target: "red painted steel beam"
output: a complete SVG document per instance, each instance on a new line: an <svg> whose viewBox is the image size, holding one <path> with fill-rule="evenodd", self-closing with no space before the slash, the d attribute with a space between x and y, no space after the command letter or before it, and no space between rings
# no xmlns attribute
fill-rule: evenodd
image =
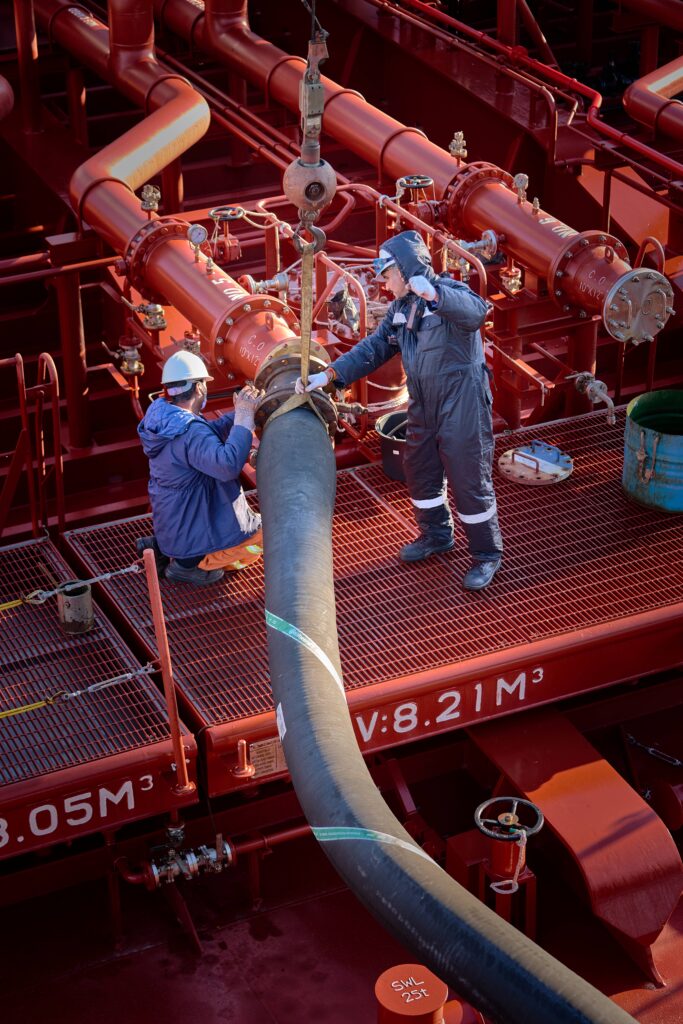
<svg viewBox="0 0 683 1024"><path fill-rule="evenodd" d="M535 211L510 188L511 177L492 164L457 164L450 154L428 140L418 129L409 128L367 103L361 95L322 77L325 94L325 130L352 151L395 179L409 173L425 173L434 179L436 194L447 198L445 216L451 231L474 238L493 226L505 239L506 250L547 282L548 291L558 306L581 316L601 315L612 335L621 340L615 317L610 316L614 292L623 286L632 311L637 312L649 297L640 281L637 290L627 277L630 271L624 247L613 237L595 232L582 234L541 210ZM202 49L222 59L270 97L293 111L298 111L300 79L305 60L288 55L251 31L248 25L245 3L235 0L206 0L203 16L191 0L154 0L156 10L167 26ZM658 274L646 288L661 290L664 279ZM653 321L644 332L654 337L658 329ZM664 303L661 312L664 323L668 317Z"/></svg>
<svg viewBox="0 0 683 1024"><path fill-rule="evenodd" d="M576 695L578 679L583 680L582 693L669 669L680 660L680 639L683 620L683 602L667 607L540 640L517 647L347 691L348 705L360 749L367 755L443 732L447 732ZM253 780L247 783L235 775L237 742L242 738L251 743L278 737L274 711L270 711L203 729L209 795L217 795L253 784ZM269 778L286 776L285 763L268 774ZM408 718L412 728L404 729Z"/></svg>
<svg viewBox="0 0 683 1024"><path fill-rule="evenodd" d="M20 99L24 132L33 133L41 130L42 119L38 72L37 73L38 48L34 17L33 0L14 0L14 11L17 51L20 81Z"/></svg>
<svg viewBox="0 0 683 1024"><path fill-rule="evenodd" d="M628 114L635 120L656 131L664 133L679 142L683 142L683 103L675 97L683 90L683 57L679 57L636 81L624 93L623 104Z"/></svg>
<svg viewBox="0 0 683 1024"><path fill-rule="evenodd" d="M659 25L667 27L677 32L683 33L683 2L679 0L618 0L619 5L628 9Z"/></svg>
<svg viewBox="0 0 683 1024"><path fill-rule="evenodd" d="M207 273L205 258L196 263L182 230L157 218L146 218L133 191L162 171L205 134L211 117L206 101L180 76L167 73L154 58L151 5L141 6L137 0L114 0L110 3L111 31L91 15L63 0L36 0L36 13L53 38L149 114L146 118L82 165L73 176L70 189L74 210L118 253L127 255L127 270L138 274L143 291L170 301L208 341L210 354L218 337L226 341L225 353L234 369L250 376L274 347L293 338L294 316L279 316L284 307L277 299L268 300L268 311L259 303L253 313L244 306L249 294L224 272ZM240 320L228 333L228 321Z"/></svg>
<svg viewBox="0 0 683 1024"><path fill-rule="evenodd" d="M73 840L77 837L113 829L197 802L196 791L179 793L176 786L173 745L170 740L123 752L3 787L3 818L8 839L0 852L0 859ZM183 740L191 778L196 781L196 745L193 737L185 733Z"/></svg>

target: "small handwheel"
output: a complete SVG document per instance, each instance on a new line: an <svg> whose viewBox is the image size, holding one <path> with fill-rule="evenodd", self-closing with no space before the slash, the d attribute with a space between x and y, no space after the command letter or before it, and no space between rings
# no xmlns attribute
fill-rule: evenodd
<svg viewBox="0 0 683 1024"><path fill-rule="evenodd" d="M522 831L528 837L539 832L544 823L543 811L530 801L519 798L502 796L493 798L484 802L477 807L474 816L475 825L483 834L493 839L512 842L517 841ZM521 822L517 812L519 808L526 808L534 820L529 824ZM502 804L505 808L495 817L488 817L491 813L495 815L495 811L490 810L498 804Z"/></svg>
<svg viewBox="0 0 683 1024"><path fill-rule="evenodd" d="M246 212L244 208L236 206L219 206L209 210L209 217L213 220L218 223L229 221L242 219Z"/></svg>

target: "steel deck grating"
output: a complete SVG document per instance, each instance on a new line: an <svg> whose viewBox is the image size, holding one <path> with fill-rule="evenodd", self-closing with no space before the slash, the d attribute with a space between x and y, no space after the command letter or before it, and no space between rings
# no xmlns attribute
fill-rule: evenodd
<svg viewBox="0 0 683 1024"><path fill-rule="evenodd" d="M169 735L165 705L150 680L140 677L96 692L0 720L0 785L7 785L124 752L166 739ZM0 612L0 707L4 710L45 699L62 690L72 692L141 667L96 604L95 624L89 632L79 636L66 636L59 624L55 597L40 606L26 605ZM0 604L39 588L51 591L56 584L74 578L74 573L48 540L39 540L0 549Z"/></svg>
<svg viewBox="0 0 683 1024"><path fill-rule="evenodd" d="M561 484L538 488L518 485L496 474L496 489L506 549L504 564L492 588L480 594L465 594L460 579L470 562L461 535L454 551L419 564L403 565L396 560L397 548L415 535L411 507L404 485L388 479L378 464L339 473L334 528L335 589L342 663L347 690L395 679L679 602L683 565L683 519L629 502L621 490L624 414L621 410L615 427L607 426L603 412L497 437L497 454L535 438L558 444L575 458L574 474ZM272 709L263 618L263 567L257 564L205 592L166 583L162 584L176 683L205 723L214 724L246 718ZM132 561L135 538L151 531L148 516L69 533L67 542L93 573L122 567ZM106 589L134 629L154 648L144 581L128 575L105 583Z"/></svg>

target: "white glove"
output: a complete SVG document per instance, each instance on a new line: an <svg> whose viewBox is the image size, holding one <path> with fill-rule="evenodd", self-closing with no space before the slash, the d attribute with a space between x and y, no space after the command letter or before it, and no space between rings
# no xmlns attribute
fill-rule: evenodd
<svg viewBox="0 0 683 1024"><path fill-rule="evenodd" d="M323 388L329 381L328 375L326 371L321 372L310 375L305 389L303 383L301 376L295 381L295 392L298 394L311 391L317 388Z"/></svg>
<svg viewBox="0 0 683 1024"><path fill-rule="evenodd" d="M436 290L426 277L419 275L410 278L408 282L409 289L416 295L430 302L435 300L437 296Z"/></svg>

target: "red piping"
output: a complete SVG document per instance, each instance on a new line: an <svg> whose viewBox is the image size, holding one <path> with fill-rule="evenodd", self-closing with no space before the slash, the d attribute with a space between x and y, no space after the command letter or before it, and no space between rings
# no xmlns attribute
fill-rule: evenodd
<svg viewBox="0 0 683 1024"><path fill-rule="evenodd" d="M437 22L448 26L459 33L506 56L512 65L528 68L561 88L570 90L589 99L590 105L586 113L587 123L599 133L610 140L629 148L679 177L683 174L683 165L628 135L615 129L599 120L598 113L602 104L602 97L599 92L564 74L560 71L528 56L523 48L505 45L497 40L418 0L401 0L402 4ZM683 4L676 0L676 6L682 12L673 16L671 10L673 6L668 0L660 4L657 0L623 0L624 4L643 13L647 10L653 18L656 10L660 22L683 31ZM391 6L391 14L403 17L401 9ZM368 0L376 6L387 7L383 0Z"/></svg>
<svg viewBox="0 0 683 1024"><path fill-rule="evenodd" d="M152 106L153 113L80 167L71 180L70 191L73 208L117 253L141 252L150 223L159 224L159 217L146 218L133 191L175 160L205 134L210 122L210 111L204 98L183 78L167 73L154 57L151 30L151 0L142 6L138 0L110 0L111 31L94 17L64 0L36 0L36 12L43 25L49 25L53 38L141 107ZM215 337L223 332L226 319L248 294L224 272L207 274L204 261L196 264L183 233L172 231L177 225L161 223L152 244L139 261L145 288L173 304L209 341L211 351ZM266 349L259 349L265 358L269 349L292 336L292 330L273 309L270 329L247 318L235 333L235 350L231 355L231 364L241 371L240 343L246 351L245 333L256 345L267 339ZM243 370L253 376L255 355L250 351Z"/></svg>
<svg viewBox="0 0 683 1024"><path fill-rule="evenodd" d="M683 57L679 57L636 81L626 91L623 97L624 108L633 119L654 130L659 131L680 142L683 141L683 103L674 98L683 88Z"/></svg>

